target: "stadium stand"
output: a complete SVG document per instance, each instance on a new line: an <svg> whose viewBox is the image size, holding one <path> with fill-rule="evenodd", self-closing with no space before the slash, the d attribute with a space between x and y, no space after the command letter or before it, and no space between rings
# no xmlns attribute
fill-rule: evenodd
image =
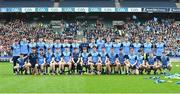
<svg viewBox="0 0 180 94"><path fill-rule="evenodd" d="M0 0L0 7L53 7L54 3L54 1L52 0Z"/></svg>

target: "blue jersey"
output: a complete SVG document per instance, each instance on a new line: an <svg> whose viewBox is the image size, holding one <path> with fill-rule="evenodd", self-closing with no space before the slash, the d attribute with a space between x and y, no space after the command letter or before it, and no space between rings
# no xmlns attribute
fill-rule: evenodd
<svg viewBox="0 0 180 94"><path fill-rule="evenodd" d="M109 53L112 46L112 43L110 41L109 43L105 43L106 52Z"/></svg>
<svg viewBox="0 0 180 94"><path fill-rule="evenodd" d="M46 51L46 53L49 47L51 50L51 52L54 52L54 47L53 49L54 45L55 44L46 43L45 45Z"/></svg>
<svg viewBox="0 0 180 94"><path fill-rule="evenodd" d="M105 64L106 57L108 56L106 52L101 52L100 55L102 63Z"/></svg>
<svg viewBox="0 0 180 94"><path fill-rule="evenodd" d="M38 64L40 65L44 63L45 55L43 54L38 54Z"/></svg>
<svg viewBox="0 0 180 94"><path fill-rule="evenodd" d="M95 51L91 52L92 58L93 63L97 63L98 62L98 58L99 56L98 52L93 52Z"/></svg>
<svg viewBox="0 0 180 94"><path fill-rule="evenodd" d="M70 61L71 57L71 53L69 51L67 52L63 52L64 61L66 62L66 63Z"/></svg>
<svg viewBox="0 0 180 94"><path fill-rule="evenodd" d="M62 54L60 53L54 53L54 60L57 62L59 62L61 59Z"/></svg>
<svg viewBox="0 0 180 94"><path fill-rule="evenodd" d="M81 58L82 56L83 63L87 63L88 61L88 59L89 53L81 53Z"/></svg>
<svg viewBox="0 0 180 94"><path fill-rule="evenodd" d="M152 44L150 43L144 43L144 53L150 53L152 50Z"/></svg>
<svg viewBox="0 0 180 94"><path fill-rule="evenodd" d="M47 51L45 56L46 58L46 63L49 64L51 63L49 62L51 62L53 57L54 57L53 53L49 53Z"/></svg>
<svg viewBox="0 0 180 94"><path fill-rule="evenodd" d="M18 63L20 67L23 67L25 63L25 59L23 58L18 58Z"/></svg>
<svg viewBox="0 0 180 94"><path fill-rule="evenodd" d="M71 47L72 46L71 52L72 50L72 54L74 52L74 48L77 48L77 52L79 52L80 44L76 43L72 43Z"/></svg>
<svg viewBox="0 0 180 94"><path fill-rule="evenodd" d="M75 52L77 53L74 52L72 55L73 58L75 63L77 63L79 57L79 53Z"/></svg>
<svg viewBox="0 0 180 94"><path fill-rule="evenodd" d="M164 43L160 42L162 43L156 43L156 56L161 56L163 51L164 51L164 47L165 47Z"/></svg>
<svg viewBox="0 0 180 94"><path fill-rule="evenodd" d="M101 52L102 48L104 45L105 41L103 40L98 40L97 39L96 44L97 42L98 52Z"/></svg>
<svg viewBox="0 0 180 94"><path fill-rule="evenodd" d="M167 66L169 62L169 57L167 56L161 56L161 60L162 64L163 65Z"/></svg>
<svg viewBox="0 0 180 94"><path fill-rule="evenodd" d="M130 42L123 42L122 46L123 44L123 51L125 55L129 55L130 46Z"/></svg>
<svg viewBox="0 0 180 94"><path fill-rule="evenodd" d="M28 44L29 50L28 48L29 52L30 54L32 51L33 46L35 49L36 47L36 43L34 41L32 44L32 42Z"/></svg>
<svg viewBox="0 0 180 94"><path fill-rule="evenodd" d="M65 47L69 48L68 49L69 52L70 50L71 45L68 43L64 43L62 46L62 52L65 51Z"/></svg>
<svg viewBox="0 0 180 94"><path fill-rule="evenodd" d="M62 49L62 44L60 43L54 43L54 49L58 49L57 48L61 50L59 51L62 51L61 47Z"/></svg>
<svg viewBox="0 0 180 94"><path fill-rule="evenodd" d="M40 49L43 49L44 52L45 44L44 42L37 42L37 48L39 53Z"/></svg>
<svg viewBox="0 0 180 94"><path fill-rule="evenodd" d="M148 57L147 60L149 65L154 65L155 61L156 61L156 57Z"/></svg>
<svg viewBox="0 0 180 94"><path fill-rule="evenodd" d="M113 44L114 50L114 51L117 55L119 52L119 50L121 46L121 43L115 43Z"/></svg>
<svg viewBox="0 0 180 94"><path fill-rule="evenodd" d="M117 54L111 52L111 53L108 54L109 59L112 65L113 64L114 64L117 57Z"/></svg>
<svg viewBox="0 0 180 94"><path fill-rule="evenodd" d="M20 54L20 46L21 45L17 44L14 43L11 48L12 50L12 55L15 56L19 56Z"/></svg>
<svg viewBox="0 0 180 94"><path fill-rule="evenodd" d="M128 55L128 58L131 65L134 65L135 64L137 59L136 55Z"/></svg>
<svg viewBox="0 0 180 94"><path fill-rule="evenodd" d="M89 45L90 49L89 47L89 52L90 52L94 51L92 50L94 45L95 46L97 47L97 44L95 43L90 43Z"/></svg>
<svg viewBox="0 0 180 94"><path fill-rule="evenodd" d="M144 57L141 55L137 55L137 64L140 65L143 63Z"/></svg>
<svg viewBox="0 0 180 94"><path fill-rule="evenodd" d="M119 53L118 55L118 59L121 64L123 64L125 60L125 55L123 53Z"/></svg>
<svg viewBox="0 0 180 94"><path fill-rule="evenodd" d="M19 51L23 54L28 54L29 49L28 48L28 43L24 41L21 41L20 44L20 50L22 51Z"/></svg>
<svg viewBox="0 0 180 94"><path fill-rule="evenodd" d="M141 44L139 43L134 43L132 44L134 49L134 54L137 55L138 53L139 48L140 50Z"/></svg>

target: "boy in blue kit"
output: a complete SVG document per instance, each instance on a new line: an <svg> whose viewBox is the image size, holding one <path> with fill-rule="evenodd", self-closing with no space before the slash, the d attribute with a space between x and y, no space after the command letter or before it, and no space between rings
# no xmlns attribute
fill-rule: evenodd
<svg viewBox="0 0 180 94"><path fill-rule="evenodd" d="M11 47L12 53L13 59L12 57L13 65L13 72L15 73L14 67L15 67L18 62L17 61L18 57L19 59L20 51L20 45L18 40L15 40L15 44L14 42L12 46Z"/></svg>
<svg viewBox="0 0 180 94"><path fill-rule="evenodd" d="M40 51L40 49L44 49L42 50L45 51L44 48L45 50L45 44L43 40L43 38L39 38L39 41L38 41L36 46L38 47L36 47L37 49L38 54Z"/></svg>
<svg viewBox="0 0 180 94"><path fill-rule="evenodd" d="M106 66L106 60L108 56L108 54L107 54L105 46L103 46L101 52L99 53L100 55L100 59L102 66L101 70L102 68L102 71L103 75L105 73L105 69L103 67Z"/></svg>
<svg viewBox="0 0 180 94"><path fill-rule="evenodd" d="M161 57L162 67L164 74L166 69L169 71L171 71L172 67L172 63L171 65L170 60L166 53L167 52L163 52Z"/></svg>
<svg viewBox="0 0 180 94"><path fill-rule="evenodd" d="M30 41L29 45L28 43L28 48L29 52L28 50L29 54L33 51L32 50L33 47L36 48L36 43L34 38L33 37Z"/></svg>
<svg viewBox="0 0 180 94"><path fill-rule="evenodd" d="M94 66L97 71L98 74L102 73L101 72L101 70L102 64L98 62L99 60L99 52L98 54L96 46L93 46L93 51L91 53L92 58L92 62Z"/></svg>
<svg viewBox="0 0 180 94"><path fill-rule="evenodd" d="M106 40L105 46L107 54L108 53L110 53L110 50L113 44L112 43L110 37L107 37Z"/></svg>
<svg viewBox="0 0 180 94"><path fill-rule="evenodd" d="M130 54L128 55L127 60L129 62L130 66L130 70L131 74L139 74L137 67L137 58L135 54L134 53L134 49L132 47L130 50Z"/></svg>
<svg viewBox="0 0 180 94"><path fill-rule="evenodd" d="M156 58L161 61L162 52L164 51L165 45L162 41L162 36L158 36L157 41L156 45L155 43L156 53Z"/></svg>
<svg viewBox="0 0 180 94"><path fill-rule="evenodd" d="M89 53L87 52L87 48L85 47L83 47L83 50L80 57L81 57L81 62L82 60L83 67L85 67L86 71L85 69L86 72L86 74L89 67L88 66L88 61Z"/></svg>
<svg viewBox="0 0 180 94"><path fill-rule="evenodd" d="M124 54L126 58L128 57L130 49L131 43L129 41L128 36L125 36L124 42L122 43L123 51Z"/></svg>
<svg viewBox="0 0 180 94"><path fill-rule="evenodd" d="M38 63L38 56L36 52L36 48L34 47L32 47L32 50L28 57L29 61L30 69L30 74L37 74L37 67L34 66Z"/></svg>
<svg viewBox="0 0 180 94"><path fill-rule="evenodd" d="M82 74L82 61L79 59L81 59L80 56L78 49L75 47L72 54L72 72L75 73L75 70L76 68L76 72L80 74Z"/></svg>
<svg viewBox="0 0 180 94"><path fill-rule="evenodd" d="M143 74L143 70L147 68L143 65L145 62L144 60L146 59L144 58L142 50L138 50L137 59L137 67L139 71L139 74Z"/></svg>
<svg viewBox="0 0 180 94"><path fill-rule="evenodd" d="M60 40L61 39L56 39L54 45L54 53L56 49L59 49L60 53L62 50L62 44Z"/></svg>
<svg viewBox="0 0 180 94"><path fill-rule="evenodd" d="M71 56L72 56L68 46L67 47L66 45L65 50L63 53L63 61L61 62L61 66L62 74L64 74L65 67L67 66L68 68L68 74L70 74L72 66L72 60Z"/></svg>
<svg viewBox="0 0 180 94"><path fill-rule="evenodd" d="M15 69L17 73L15 74L19 74L19 73L23 74L24 70L26 73L24 74L27 74L28 69L29 71L29 66L27 64L25 60L27 57L24 57L24 54L21 53L19 58L18 58L16 66L13 68Z"/></svg>
<svg viewBox="0 0 180 94"><path fill-rule="evenodd" d="M135 37L135 43L132 44L132 45L134 49L134 54L137 55L138 55L138 52L141 47L142 47L141 43L139 43L139 38L137 37Z"/></svg>
<svg viewBox="0 0 180 94"><path fill-rule="evenodd" d="M29 51L28 47L28 43L26 38L24 36L23 38L20 42L20 51L23 55L24 53L24 56L26 56L30 53L27 51Z"/></svg>
<svg viewBox="0 0 180 94"><path fill-rule="evenodd" d="M108 55L110 63L110 67L111 73L114 68L114 66L117 66L116 62L115 64L117 56L118 55L114 52L114 48L112 46L110 53Z"/></svg>
<svg viewBox="0 0 180 94"><path fill-rule="evenodd" d="M47 48L47 51L45 55L45 60L46 58L45 63L45 65L46 69L45 67L46 72L45 70L46 74L50 73L48 72L48 68L49 66L52 74L52 72L53 68L52 63L54 59L54 55L51 51L51 48Z"/></svg>
<svg viewBox="0 0 180 94"><path fill-rule="evenodd" d="M38 55L38 72L39 74L43 73L45 76L45 60L46 62L45 55L43 49L40 49L40 51Z"/></svg>
<svg viewBox="0 0 180 94"><path fill-rule="evenodd" d="M103 45L104 47L105 41L102 39L104 38L100 35L97 40L96 43L98 48L98 52L101 52Z"/></svg>
<svg viewBox="0 0 180 94"><path fill-rule="evenodd" d="M125 60L125 56L123 52L122 48L120 48L119 51L118 55L117 53L118 61L120 64L120 74L122 74L122 72L125 72L125 62L124 64Z"/></svg>
<svg viewBox="0 0 180 94"><path fill-rule="evenodd" d="M45 51L43 52L47 52L48 50L49 47L51 49L49 50L53 53L54 48L54 44L52 39L47 40L49 39L47 39L45 45Z"/></svg>
<svg viewBox="0 0 180 94"><path fill-rule="evenodd" d="M89 46L90 47L89 50L90 54L93 50L93 47L96 46L97 48L97 43L96 45L95 40L96 39L92 38L90 43Z"/></svg>
<svg viewBox="0 0 180 94"><path fill-rule="evenodd" d="M75 41L71 44L72 48L71 46L71 51L73 54L75 47L78 53L80 52L80 43L79 45L78 40L73 40Z"/></svg>
<svg viewBox="0 0 180 94"><path fill-rule="evenodd" d="M114 51L116 54L119 54L119 50L121 47L121 43L119 42L119 38L115 38L115 42L113 43Z"/></svg>
<svg viewBox="0 0 180 94"><path fill-rule="evenodd" d="M148 58L147 56L148 68L148 74L150 74L151 70L153 70L155 75L156 73L155 65L156 61L156 58L153 54L153 52L150 52Z"/></svg>

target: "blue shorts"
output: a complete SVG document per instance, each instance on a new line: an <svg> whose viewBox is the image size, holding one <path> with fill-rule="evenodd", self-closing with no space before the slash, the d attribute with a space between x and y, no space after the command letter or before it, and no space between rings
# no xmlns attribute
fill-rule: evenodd
<svg viewBox="0 0 180 94"><path fill-rule="evenodd" d="M161 56L156 56L156 59L160 61L161 61Z"/></svg>

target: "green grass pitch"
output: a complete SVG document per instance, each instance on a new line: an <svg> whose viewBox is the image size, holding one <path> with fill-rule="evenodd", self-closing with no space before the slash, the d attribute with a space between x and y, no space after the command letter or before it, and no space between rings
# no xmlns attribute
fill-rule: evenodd
<svg viewBox="0 0 180 94"><path fill-rule="evenodd" d="M155 75L81 75L83 76L77 75L59 75L55 76L51 75L43 75L45 76L39 75L14 75L12 72L12 64L8 63L0 63L0 93L180 93L180 85L175 84L175 82L180 81L180 80L170 79L173 82L169 83L168 82L164 83L156 84L152 80L148 79L143 79ZM180 67L175 66L180 64L180 63L173 63L173 68L172 73L180 73ZM163 79L165 79L164 76L159 76Z"/></svg>

